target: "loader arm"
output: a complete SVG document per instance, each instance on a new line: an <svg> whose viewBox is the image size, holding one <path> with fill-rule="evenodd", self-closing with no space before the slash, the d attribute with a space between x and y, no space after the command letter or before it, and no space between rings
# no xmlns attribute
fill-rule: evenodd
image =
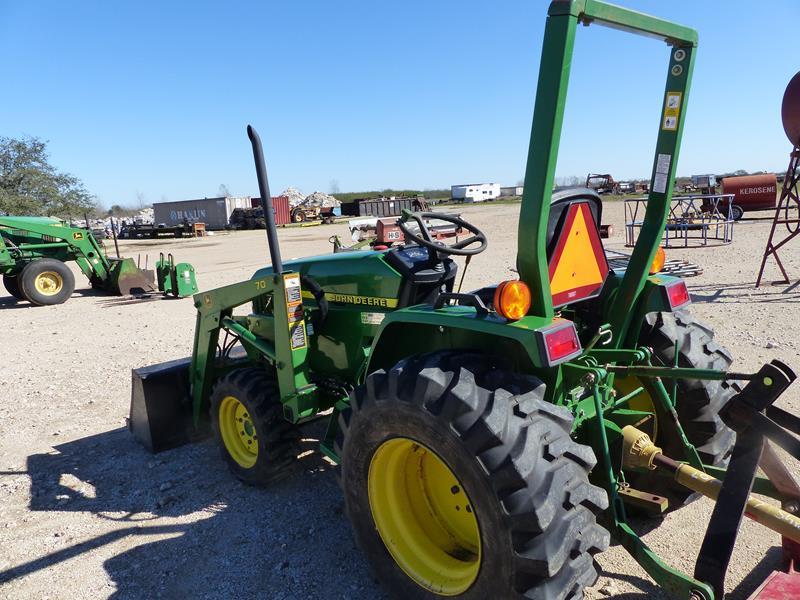
<svg viewBox="0 0 800 600"><path fill-rule="evenodd" d="M191 385L194 422L198 422L211 394L211 389L224 367L217 362L217 351L221 330L237 338L252 359L272 365L276 370L280 393L287 417L291 421L296 421L308 415L307 403L302 401L315 387L310 381L306 361L308 345L299 274L292 272L260 277L197 294L193 297L197 313L194 345L189 380ZM233 317L233 309L264 296L272 296L274 340L270 340L254 335L247 327L247 317Z"/></svg>
<svg viewBox="0 0 800 600"><path fill-rule="evenodd" d="M94 275L102 281L106 281L110 271L110 263L102 247L88 229L67 226L53 219L22 217L0 217L0 226L10 231L20 231L24 237L38 241L24 241L15 245L14 250L18 259L34 259L42 256L42 251L61 249L66 259L75 260L84 275L90 278Z"/></svg>

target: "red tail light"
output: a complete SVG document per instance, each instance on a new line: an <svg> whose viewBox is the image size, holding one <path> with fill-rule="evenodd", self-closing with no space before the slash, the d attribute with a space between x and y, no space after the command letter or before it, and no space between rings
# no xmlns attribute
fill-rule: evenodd
<svg viewBox="0 0 800 600"><path fill-rule="evenodd" d="M690 303L690 296L688 290L684 281L679 279L665 286L667 299L672 310L675 310Z"/></svg>
<svg viewBox="0 0 800 600"><path fill-rule="evenodd" d="M543 359L549 367L566 361L579 355L582 350L574 324L570 321L559 319L552 325L544 329L538 330L537 333L540 337L540 347Z"/></svg>

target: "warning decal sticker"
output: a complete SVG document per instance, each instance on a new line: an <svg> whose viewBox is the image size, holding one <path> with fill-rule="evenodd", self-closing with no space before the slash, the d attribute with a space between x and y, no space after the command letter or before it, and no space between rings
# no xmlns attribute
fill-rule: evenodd
<svg viewBox="0 0 800 600"><path fill-rule="evenodd" d="M297 350L306 347L307 340L306 335L305 324L303 320L290 326L291 350Z"/></svg>
<svg viewBox="0 0 800 600"><path fill-rule="evenodd" d="M680 109L682 96L681 92L673 92L671 91L666 93L664 112L662 122L662 130L673 131L677 130L678 119L680 114Z"/></svg>
<svg viewBox="0 0 800 600"><path fill-rule="evenodd" d="M300 277L298 274L290 274L288 275L284 275L284 281L286 293L286 298L287 306L290 307L302 303Z"/></svg>
<svg viewBox="0 0 800 600"><path fill-rule="evenodd" d="M286 297L287 319L290 332L290 340L291 350L298 350L307 347L307 338L302 301L302 294L299 274L289 274L284 276L285 293Z"/></svg>
<svg viewBox="0 0 800 600"><path fill-rule="evenodd" d="M660 193L665 193L667 185L668 178L671 162L671 155L667 154L658 154L656 164L656 169L653 184L653 191Z"/></svg>
<svg viewBox="0 0 800 600"><path fill-rule="evenodd" d="M380 325L383 321L385 317L385 313L363 312L361 314L361 323L368 325Z"/></svg>

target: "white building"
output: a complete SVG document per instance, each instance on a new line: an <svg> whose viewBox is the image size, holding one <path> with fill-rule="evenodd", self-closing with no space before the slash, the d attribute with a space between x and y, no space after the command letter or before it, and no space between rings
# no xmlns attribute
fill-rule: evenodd
<svg viewBox="0 0 800 600"><path fill-rule="evenodd" d="M500 185L496 183L480 183L476 184L468 184L451 186L451 199L463 202L480 202L488 200L492 200L500 196Z"/></svg>
<svg viewBox="0 0 800 600"><path fill-rule="evenodd" d="M500 197L521 197L523 194L523 186L510 186L506 187L500 187Z"/></svg>

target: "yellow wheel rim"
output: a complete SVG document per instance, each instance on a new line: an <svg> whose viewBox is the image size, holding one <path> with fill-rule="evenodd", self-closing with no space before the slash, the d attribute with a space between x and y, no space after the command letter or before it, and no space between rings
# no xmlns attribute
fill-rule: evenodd
<svg viewBox="0 0 800 600"><path fill-rule="evenodd" d="M477 520L471 503L463 486L450 469L436 453L419 443L407 438L393 438L380 445L371 459L368 476L368 492L371 512L381 539L400 568L420 586L438 595L451 596L463 593L474 583L480 569L481 559L481 538Z"/></svg>
<svg viewBox="0 0 800 600"><path fill-rule="evenodd" d="M225 447L231 457L241 466L245 468L251 468L256 462L258 455L258 437L252 418L247 408L236 398L232 396L226 396L220 404L218 416L221 436Z"/></svg>
<svg viewBox="0 0 800 600"><path fill-rule="evenodd" d="M652 426L652 433L651 437L655 442L658 432L658 420L653 399L639 378L630 376L632 377L615 378L614 385L618 399L633 392L640 387L644 388L640 392L631 398L627 403L628 409L639 411L653 413Z"/></svg>
<svg viewBox="0 0 800 600"><path fill-rule="evenodd" d="M57 272L49 271L44 271L35 278L34 284L37 291L41 294L47 296L52 296L58 294L63 287L63 278Z"/></svg>

